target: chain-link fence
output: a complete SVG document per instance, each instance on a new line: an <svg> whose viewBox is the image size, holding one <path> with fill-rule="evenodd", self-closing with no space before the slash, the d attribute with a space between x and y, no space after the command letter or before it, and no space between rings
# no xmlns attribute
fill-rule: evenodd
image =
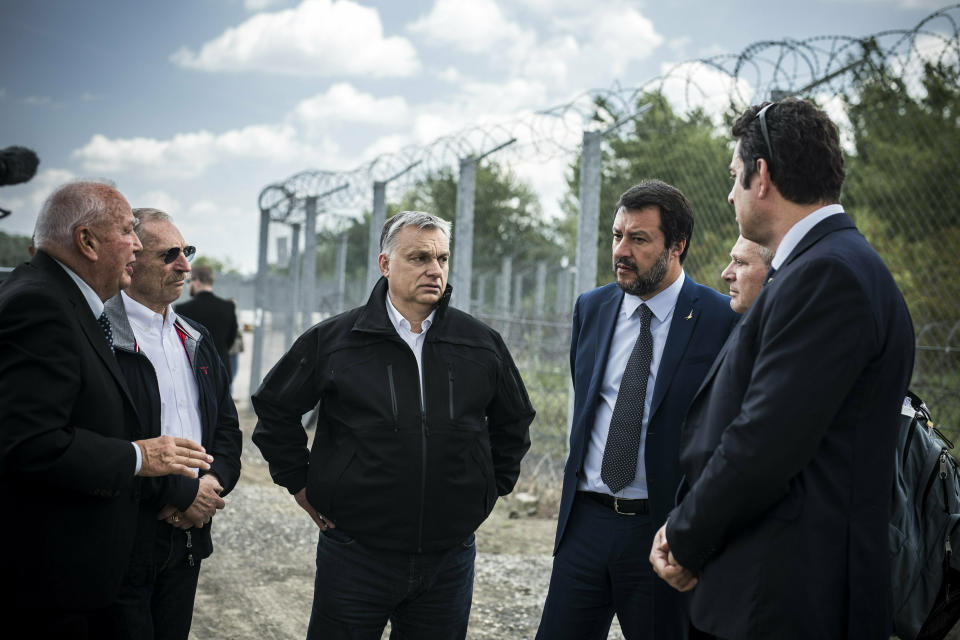
<svg viewBox="0 0 960 640"><path fill-rule="evenodd" d="M565 453L570 391L568 356L570 313L576 293L611 279L608 236L615 202L622 191L644 178L660 178L682 189L693 205L697 225L685 269L696 281L727 291L719 276L738 233L729 194L730 123L747 105L791 95L811 99L825 108L841 129L848 175L841 201L890 267L908 302L915 325L918 349L912 388L928 401L935 418L956 436L960 427L960 142L960 5L935 12L911 30L892 31L858 39L840 36L758 43L740 53L684 63L638 87L586 92L570 103L511 120L478 126L423 147L409 147L346 172L304 172L266 188L262 195L260 280L246 319L258 335L249 378L254 386L295 336L314 320L365 301L374 274L370 248L386 210L410 203L430 205L435 213L454 221L452 282L460 282L453 301L500 330L513 353L538 412L528 466L538 470L529 478L558 478ZM550 220L535 238L508 222L486 236L459 236L460 228L483 225L486 197L476 163L494 149L498 164L515 167L559 161L568 184L560 215ZM283 236L280 264L268 265L266 247L271 234ZM455 255L469 241L474 254L465 274ZM348 268L350 253L361 256L359 268ZM543 239L554 248L527 249ZM446 202L438 195L446 183L451 198ZM302 232L307 242L301 254L298 239ZM419 191L437 192L426 200Z"/></svg>

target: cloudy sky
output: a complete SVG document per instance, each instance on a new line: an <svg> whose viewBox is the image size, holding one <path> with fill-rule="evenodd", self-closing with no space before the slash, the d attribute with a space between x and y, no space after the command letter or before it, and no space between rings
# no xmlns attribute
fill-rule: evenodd
<svg viewBox="0 0 960 640"><path fill-rule="evenodd" d="M745 0L172 0L148 3L119 0L0 0L0 148L15 144L34 148L42 159L39 173L30 183L0 189L0 205L15 212L0 223L0 231L30 234L40 205L53 186L77 177L104 177L113 180L134 206L154 206L171 212L187 238L204 253L250 271L255 268L258 224L257 197L263 187L305 169L350 170L381 153L412 144L425 144L465 126L555 106L588 89L641 85L675 62L739 51L755 41L830 35L862 36L889 29L908 29L945 3L922 0L811 0L785 2ZM565 160L516 168L541 192L547 213L556 208Z"/></svg>

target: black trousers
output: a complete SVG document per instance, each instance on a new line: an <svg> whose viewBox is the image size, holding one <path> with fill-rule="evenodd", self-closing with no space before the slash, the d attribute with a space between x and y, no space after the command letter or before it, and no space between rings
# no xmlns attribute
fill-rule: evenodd
<svg viewBox="0 0 960 640"><path fill-rule="evenodd" d="M158 526L158 532L153 554L133 559L118 596L111 609L113 629L112 637L118 640L187 640L192 622L193 609L201 561L193 556L190 538L193 534L161 522Z"/></svg>

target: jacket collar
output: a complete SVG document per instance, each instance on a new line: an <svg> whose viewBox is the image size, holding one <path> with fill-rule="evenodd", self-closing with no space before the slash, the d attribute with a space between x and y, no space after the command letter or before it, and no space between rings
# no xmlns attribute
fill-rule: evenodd
<svg viewBox="0 0 960 640"><path fill-rule="evenodd" d="M361 310L359 315L352 330L373 333L396 335L396 331L386 311L386 296L388 288L388 281L382 275L375 285L366 304ZM436 313L429 333L433 335L444 325L444 320L452 292L452 286L448 283L436 309Z"/></svg>
<svg viewBox="0 0 960 640"><path fill-rule="evenodd" d="M119 293L107 301L104 306L107 315L111 322L114 340L114 348L136 354L139 350L122 298L123 294ZM182 316L177 315L174 324L184 335L184 343L190 358L191 363L195 362L195 356L198 344L202 338L202 334Z"/></svg>
<svg viewBox="0 0 960 640"><path fill-rule="evenodd" d="M846 229L856 229L856 225L846 212L842 212L829 216L817 224L801 239L780 268L781 269L795 260L806 251L826 236L834 232Z"/></svg>

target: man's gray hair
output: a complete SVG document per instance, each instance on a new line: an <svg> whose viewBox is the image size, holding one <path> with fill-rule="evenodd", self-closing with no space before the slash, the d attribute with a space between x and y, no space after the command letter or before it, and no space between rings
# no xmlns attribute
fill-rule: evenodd
<svg viewBox="0 0 960 640"><path fill-rule="evenodd" d="M766 247L757 243L754 243L754 246L757 256L761 259L765 266L769 267L770 266L775 255L773 251Z"/></svg>
<svg viewBox="0 0 960 640"><path fill-rule="evenodd" d="M155 208L134 208L132 212L137 221L135 230L138 237L143 243L145 232L146 234L144 222L173 222L172 217L165 212Z"/></svg>
<svg viewBox="0 0 960 640"><path fill-rule="evenodd" d="M71 244L74 230L81 226L90 226L109 221L111 213L122 196L111 183L98 181L73 181L57 187L45 201L38 215L34 232L34 246L39 249L55 246L65 247Z"/></svg>
<svg viewBox="0 0 960 640"><path fill-rule="evenodd" d="M446 237L449 243L450 237L451 223L435 215L419 211L403 211L388 219L383 226L380 241L380 252L391 256L396 247L396 236L403 227L414 226L420 229L439 229Z"/></svg>

